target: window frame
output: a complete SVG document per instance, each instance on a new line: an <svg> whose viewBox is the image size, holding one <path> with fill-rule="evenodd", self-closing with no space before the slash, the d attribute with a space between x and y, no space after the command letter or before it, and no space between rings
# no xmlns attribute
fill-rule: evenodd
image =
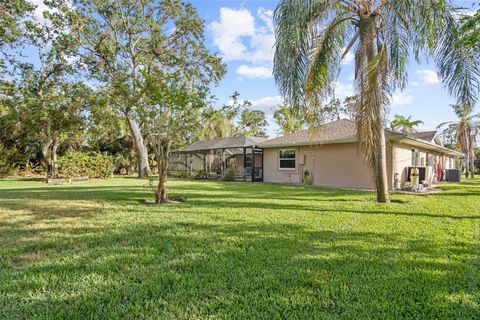
<svg viewBox="0 0 480 320"><path fill-rule="evenodd" d="M278 157L277 166L278 170L285 171L296 171L297 167L297 150L293 148L288 148L284 149L279 149L277 153L277 159ZM294 167L289 167L287 168L283 167L282 169L281 164L281 160L293 160L294 162ZM285 152L286 151L293 151L294 155L294 158L281 158L281 152Z"/></svg>

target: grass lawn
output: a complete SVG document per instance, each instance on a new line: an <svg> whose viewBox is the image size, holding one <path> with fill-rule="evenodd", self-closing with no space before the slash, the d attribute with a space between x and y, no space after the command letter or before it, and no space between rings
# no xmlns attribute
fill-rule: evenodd
<svg viewBox="0 0 480 320"><path fill-rule="evenodd" d="M443 186L444 193L426 196L393 195L393 204L376 204L372 193L256 183L173 181L169 183L173 195L187 199L185 204L159 207L142 205L140 201L152 197L145 181L132 178L116 178L79 183L67 186L48 186L39 182L13 179L0 181L0 319L87 319L153 319L396 319L400 318L435 319L471 319L480 317L480 180Z"/></svg>

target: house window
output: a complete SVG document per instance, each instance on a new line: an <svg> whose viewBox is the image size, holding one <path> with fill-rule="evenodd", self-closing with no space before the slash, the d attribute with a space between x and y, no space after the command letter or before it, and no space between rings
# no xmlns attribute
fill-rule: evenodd
<svg viewBox="0 0 480 320"><path fill-rule="evenodd" d="M419 152L417 150L413 149L412 150L411 161L411 165L413 166L417 166L419 162L418 159L419 161Z"/></svg>
<svg viewBox="0 0 480 320"><path fill-rule="evenodd" d="M295 169L296 165L296 159L295 150L291 149L287 149L289 150L280 150L279 153L279 168L282 169Z"/></svg>

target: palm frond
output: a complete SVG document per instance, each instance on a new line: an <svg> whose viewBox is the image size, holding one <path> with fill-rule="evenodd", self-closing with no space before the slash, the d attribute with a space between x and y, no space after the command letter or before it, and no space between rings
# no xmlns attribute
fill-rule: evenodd
<svg viewBox="0 0 480 320"><path fill-rule="evenodd" d="M337 78L342 57L342 49L345 43L348 32L350 22L348 16L340 15L331 23L318 35L313 39L311 51L309 57L309 61L305 86L307 99L310 101L317 97L325 97L333 92L335 82Z"/></svg>
<svg viewBox="0 0 480 320"><path fill-rule="evenodd" d="M480 88L480 69L474 53L468 48L460 44L458 30L458 26L453 17L449 17L447 28L440 39L439 44L435 52L435 61L438 66L440 77L445 84L450 94L456 97L459 103L465 103L473 106L477 101Z"/></svg>
<svg viewBox="0 0 480 320"><path fill-rule="evenodd" d="M295 106L303 104L308 66L311 49L311 45L322 22L326 20L334 14L336 5L338 5L338 1L328 0L284 0L279 3L274 13L275 33L276 38L273 74L280 91L290 105Z"/></svg>

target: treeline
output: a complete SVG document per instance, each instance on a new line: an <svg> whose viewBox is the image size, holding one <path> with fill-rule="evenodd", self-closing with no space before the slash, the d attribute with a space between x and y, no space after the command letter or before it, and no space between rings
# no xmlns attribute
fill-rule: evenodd
<svg viewBox="0 0 480 320"><path fill-rule="evenodd" d="M226 66L218 56L208 51L204 43L204 23L193 6L185 2L167 0L161 1L56 0L45 2L47 8L42 17L35 16L35 6L26 0L0 2L0 142L0 175L23 173L41 174L48 178L77 175L108 176L103 169L96 173L95 168L106 168L118 174L137 173L139 177L147 177L151 172L158 174L157 203L165 202L167 198L165 183L168 169L168 159L171 151L197 140L244 134L266 137L267 120L264 112L250 109L250 102L240 99L238 92L233 94L229 103L220 108L215 107L216 98L211 95L210 88L219 83L226 71Z"/></svg>
<svg viewBox="0 0 480 320"><path fill-rule="evenodd" d="M215 107L216 98L211 95L209 87L219 83L226 71L226 67L219 57L209 52L204 43L204 25L193 6L179 1L125 1L81 0L72 1L56 0L47 2L49 10L44 12L42 18L33 16L35 7L27 1L2 2L0 10L4 15L1 34L0 131L0 174L32 173L54 178L62 174L58 159L72 152L110 155L114 174L137 174L142 177L165 170L169 153L173 150L198 140L241 135L266 137L268 124L264 111L252 110L250 102L243 100L237 92L232 95L229 102L219 109ZM274 115L281 134L298 130L321 119L318 109L308 114L301 114L288 106L280 106ZM336 118L342 112L351 112L348 106L343 110L338 99L325 106L329 117Z"/></svg>

